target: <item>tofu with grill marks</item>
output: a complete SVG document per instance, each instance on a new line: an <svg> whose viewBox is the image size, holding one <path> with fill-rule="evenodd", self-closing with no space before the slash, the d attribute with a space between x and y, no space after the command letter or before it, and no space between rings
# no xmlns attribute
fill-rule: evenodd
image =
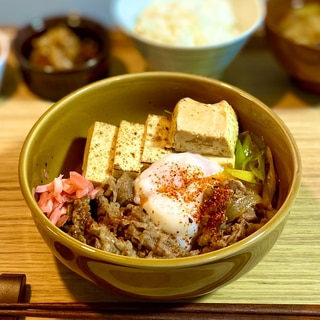
<svg viewBox="0 0 320 320"><path fill-rule="evenodd" d="M82 168L83 172L83 176L87 179L91 181L95 184L105 184L108 180L111 175L112 175L115 145L118 129L116 126L106 123L97 121L89 128L87 137L84 155Z"/></svg>
<svg viewBox="0 0 320 320"><path fill-rule="evenodd" d="M171 153L171 148L169 142L169 138L170 120L166 116L151 114L149 114L146 120L145 125L145 129L143 143L143 149L141 161L144 166L147 166L156 161L167 154Z"/></svg>
<svg viewBox="0 0 320 320"><path fill-rule="evenodd" d="M113 166L113 174L116 178L120 177L123 172L127 172L133 175L136 175L140 173L142 165L141 164L141 157L143 145L144 124L136 123L123 120L120 123L115 149L115 154Z"/></svg>

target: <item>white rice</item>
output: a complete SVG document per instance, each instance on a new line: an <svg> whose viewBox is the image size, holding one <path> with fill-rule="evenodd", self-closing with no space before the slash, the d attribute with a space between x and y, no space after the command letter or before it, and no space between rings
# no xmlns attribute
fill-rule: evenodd
<svg viewBox="0 0 320 320"><path fill-rule="evenodd" d="M218 43L232 39L240 33L232 7L228 0L156 0L144 10L137 20L134 30L137 34L150 40L169 45L193 47L191 46L200 46Z"/></svg>

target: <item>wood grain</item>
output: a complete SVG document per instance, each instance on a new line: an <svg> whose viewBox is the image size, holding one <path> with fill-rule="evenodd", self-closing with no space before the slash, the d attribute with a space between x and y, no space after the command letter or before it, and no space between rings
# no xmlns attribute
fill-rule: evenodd
<svg viewBox="0 0 320 320"><path fill-rule="evenodd" d="M270 305L252 304L226 304L204 303L114 303L110 304L100 303L23 303L16 304L11 303L0 303L0 315L9 316L19 316L68 319L111 319L126 320L130 319L141 320L155 320L166 319L170 320L187 319L265 319L285 319L289 320L298 319L317 319L320 315L320 305L295 305L293 306L285 304Z"/></svg>
<svg viewBox="0 0 320 320"><path fill-rule="evenodd" d="M213 293L188 302L264 304L320 304L320 234L319 230L320 218L320 97L302 91L294 85L270 55L262 37L254 38L227 70L223 79L242 88L255 95L275 110L288 126L295 138L300 149L303 163L303 177L300 191L285 229L278 242L262 262L246 275L235 282ZM101 289L70 271L54 258L42 240L35 227L28 209L21 194L18 181L18 162L20 150L26 135L40 115L50 106L51 102L40 100L29 91L24 84L16 67L14 58L12 56L7 69L5 86L0 99L0 273L25 273L27 277L27 299L33 302L118 302L123 303L134 300ZM113 32L113 55L111 69L112 74L144 71L145 64L141 57L127 38L118 32ZM250 68L250 62L255 65L255 69Z"/></svg>

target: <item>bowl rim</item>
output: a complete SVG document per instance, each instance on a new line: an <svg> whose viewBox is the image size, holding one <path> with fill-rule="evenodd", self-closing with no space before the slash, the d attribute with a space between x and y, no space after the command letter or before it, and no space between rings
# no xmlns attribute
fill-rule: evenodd
<svg viewBox="0 0 320 320"><path fill-rule="evenodd" d="M120 7L119 3L123 0L113 0L112 11L115 23L122 31L135 40L153 47L160 49L165 49L169 51L189 51L189 52L219 48L232 45L245 38L254 32L262 23L266 15L265 0L255 0L258 6L260 11L260 15L256 18L255 23L251 25L252 26L231 39L216 43L206 45L192 46L176 46L160 43L149 39L139 35L124 25L119 18Z"/></svg>
<svg viewBox="0 0 320 320"><path fill-rule="evenodd" d="M37 220L48 229L54 238L65 244L77 247L77 251L83 252L88 257L93 260L124 266L145 269L150 269L180 267L191 267L197 265L209 264L215 261L227 258L237 254L250 246L256 240L266 236L272 232L270 225L279 225L287 216L300 188L302 169L301 159L298 147L290 130L279 116L262 102L248 93L239 88L221 81L214 79L196 75L177 72L155 71L130 74L126 74L115 76L94 82L83 87L71 93L54 104L45 111L35 123L29 132L23 144L20 154L18 168L18 174L21 190L27 204L32 214L36 216ZM290 142L290 146L295 157L294 162L295 166L293 174L294 176L290 190L284 202L275 215L264 225L252 234L245 238L227 247L211 252L189 257L174 258L166 259L147 259L124 256L106 252L83 243L71 237L50 222L37 205L33 195L33 190L29 189L27 178L27 155L32 146L32 140L37 134L41 127L43 120L62 109L75 96L80 96L93 89L102 88L111 84L116 81L128 80L146 78L155 76L164 78L169 77L204 81L216 85L226 87L235 90L245 97L259 104L262 109L276 119L280 124L283 131Z"/></svg>
<svg viewBox="0 0 320 320"><path fill-rule="evenodd" d="M63 75L89 71L95 68L108 57L109 53L110 41L107 28L100 22L88 16L81 13L73 13L71 12L67 14L51 15L43 17L37 17L33 19L28 23L21 27L16 34L13 40L13 44L14 52L21 67L33 72L37 73L55 75ZM22 53L21 48L25 42L27 40L34 35L39 36L48 30L47 25L55 21L54 25L61 23L67 22L71 19L78 20L80 25L83 22L91 26L91 31L98 35L99 39L101 40L102 46L100 51L94 62L90 65L86 63L71 69L59 70L39 67L31 63L29 59ZM37 29L40 22L41 28ZM101 38L101 36L104 32L105 36ZM26 35L22 34L26 33Z"/></svg>

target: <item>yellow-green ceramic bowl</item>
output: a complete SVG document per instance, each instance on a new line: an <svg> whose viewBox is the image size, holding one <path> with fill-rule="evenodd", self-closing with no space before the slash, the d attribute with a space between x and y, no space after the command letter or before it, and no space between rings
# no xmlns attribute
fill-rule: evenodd
<svg viewBox="0 0 320 320"><path fill-rule="evenodd" d="M210 292L235 280L253 268L269 251L280 236L299 188L301 176L301 162L296 144L288 129L275 113L257 99L239 89L216 80L188 74L161 72L149 72L114 77L91 84L71 94L54 104L36 123L27 137L21 153L19 168L20 183L23 194L30 209L39 232L50 249L61 262L75 272L103 287L139 298L154 300L170 300L196 297ZM162 114L166 110L171 110L179 99L187 96L206 103L212 103L225 99L232 105L237 112L242 130L249 129L265 137L266 142L271 146L280 178L279 209L277 214L262 228L242 241L223 249L214 252L192 257L172 259L145 259L128 257L107 253L81 243L51 224L38 207L33 195L33 187L48 182L61 173L68 174L69 170L80 169L87 131L94 121L99 120L118 125L121 119L144 122L148 113Z"/></svg>

